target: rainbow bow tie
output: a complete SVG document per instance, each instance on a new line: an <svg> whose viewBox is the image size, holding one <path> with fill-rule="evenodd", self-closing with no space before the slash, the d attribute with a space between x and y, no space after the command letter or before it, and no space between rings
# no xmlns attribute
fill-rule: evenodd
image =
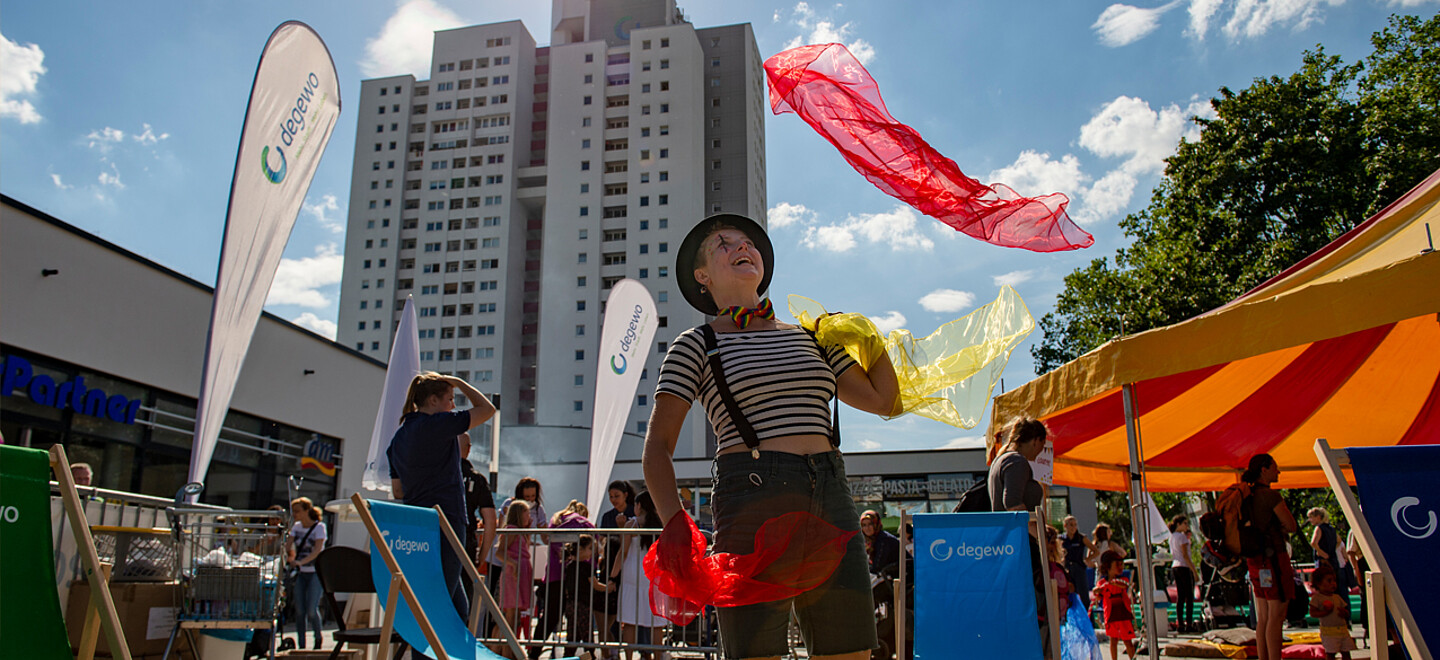
<svg viewBox="0 0 1440 660"><path fill-rule="evenodd" d="M740 306L731 306L719 311L718 316L730 316L737 327L742 330L747 328L750 323L757 318L775 320L775 313L771 302L768 298L761 301L759 306L752 308Z"/></svg>

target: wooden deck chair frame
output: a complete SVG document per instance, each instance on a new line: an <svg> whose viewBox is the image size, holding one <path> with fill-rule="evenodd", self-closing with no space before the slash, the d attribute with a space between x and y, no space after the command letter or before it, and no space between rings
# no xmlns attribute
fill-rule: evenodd
<svg viewBox="0 0 1440 660"><path fill-rule="evenodd" d="M1388 627L1384 613L1387 608L1395 615L1402 640L1412 657L1422 660L1435 660L1419 633L1420 629L1404 596L1400 591L1383 553L1375 540L1372 530L1341 469L1350 465L1345 449L1332 449L1325 439L1317 439L1314 446L1315 453L1344 513L1357 535L1366 559L1377 571L1370 571L1365 577L1370 602L1369 641L1373 660L1388 660Z"/></svg>
<svg viewBox="0 0 1440 660"><path fill-rule="evenodd" d="M67 455L61 445L57 444L49 448L50 464L60 486L62 501L74 535L85 575L90 587L90 598L79 657L93 657L97 640L95 626L96 617L106 637L112 656L121 660L132 659L109 586L110 567L102 565L74 481Z"/></svg>
<svg viewBox="0 0 1440 660"><path fill-rule="evenodd" d="M1049 567L1051 559L1049 555L1051 549L1048 542L1046 529L1047 525L1043 505L1031 511L1030 521L1036 525L1037 536L1036 540L1037 546L1040 550L1040 559L1045 597L1045 603L1036 605L1045 607L1047 624L1047 637L1043 642L1051 651L1051 657L1058 660L1063 657L1061 649L1061 634L1059 622L1059 606L1055 582Z"/></svg>
<svg viewBox="0 0 1440 660"><path fill-rule="evenodd" d="M404 597L433 652L439 660L449 660L449 656L444 649L429 619L384 538L369 509L369 502L359 493L354 493L351 499L370 537L391 575L391 583L386 598L380 639L389 639L393 632L395 615L399 596ZM468 625L472 633L480 637L476 630L479 623L479 605L482 601L499 626L511 650L518 659L526 656L513 630L505 620L499 607L459 539L439 508L435 506L442 532L461 561L462 570L466 571L474 582L474 593ZM389 646L381 646L376 660L389 660Z"/></svg>

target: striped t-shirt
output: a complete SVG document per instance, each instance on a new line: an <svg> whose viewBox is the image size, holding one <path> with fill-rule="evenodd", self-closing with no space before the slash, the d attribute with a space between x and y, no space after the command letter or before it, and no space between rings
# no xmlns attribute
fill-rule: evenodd
<svg viewBox="0 0 1440 660"><path fill-rule="evenodd" d="M837 377L856 363L840 346L826 347L824 355L813 338L800 327L717 334L719 353L726 381L735 400L760 440L787 436L811 434L829 436L831 432L831 416L828 403L835 395ZM670 393L690 404L699 397L718 439L717 451L744 443L729 415L715 385L704 349L704 336L697 327L679 335L670 346L661 367L656 391Z"/></svg>

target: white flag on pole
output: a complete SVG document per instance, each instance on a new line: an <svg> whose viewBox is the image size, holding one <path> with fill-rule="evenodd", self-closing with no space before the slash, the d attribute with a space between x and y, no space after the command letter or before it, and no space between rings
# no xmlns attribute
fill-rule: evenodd
<svg viewBox="0 0 1440 660"><path fill-rule="evenodd" d="M390 467L386 452L398 427L410 383L421 371L418 341L418 329L413 300L408 295L392 345L385 380L362 478L362 487L369 490L391 492Z"/></svg>
<svg viewBox="0 0 1440 660"><path fill-rule="evenodd" d="M325 44L308 25L292 21L282 24L271 34L259 62L243 126L231 191L198 400L189 481L203 482L253 334L289 236L340 111L340 95L335 67Z"/></svg>
<svg viewBox="0 0 1440 660"><path fill-rule="evenodd" d="M1152 495L1148 493L1143 494L1147 511L1147 515L1149 520L1150 542L1154 544L1165 543L1169 537L1168 523L1161 514L1153 499Z"/></svg>
<svg viewBox="0 0 1440 660"><path fill-rule="evenodd" d="M644 285L635 280L623 279L612 288L607 303L601 338L592 421L592 435L586 503L596 520L607 503L606 490L625 426L632 410L640 377L648 357L658 323L654 301Z"/></svg>

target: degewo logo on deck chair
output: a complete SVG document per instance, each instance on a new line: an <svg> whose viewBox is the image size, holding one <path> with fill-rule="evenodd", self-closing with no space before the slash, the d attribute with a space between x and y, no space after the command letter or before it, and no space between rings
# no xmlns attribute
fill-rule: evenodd
<svg viewBox="0 0 1440 660"><path fill-rule="evenodd" d="M1391 511L1392 521L1399 532L1412 539L1424 539L1434 534L1440 525L1437 521L1437 515L1433 510L1428 512L1428 523L1422 527L1411 523L1406 513L1407 508L1421 504L1419 498L1413 497L1400 497L1392 504Z"/></svg>
<svg viewBox="0 0 1440 660"><path fill-rule="evenodd" d="M945 562L952 558L969 558L977 561L988 558L1014 555L1016 550L1013 544L979 545L974 545L961 542L952 548L947 540L942 538L931 543L929 548L932 558L939 562Z"/></svg>
<svg viewBox="0 0 1440 660"><path fill-rule="evenodd" d="M417 552L422 553L429 553L431 549L428 541L417 541L405 538L399 534L395 534L393 538L390 530L383 530L382 535L385 539L387 546L395 553L402 553L409 555Z"/></svg>

